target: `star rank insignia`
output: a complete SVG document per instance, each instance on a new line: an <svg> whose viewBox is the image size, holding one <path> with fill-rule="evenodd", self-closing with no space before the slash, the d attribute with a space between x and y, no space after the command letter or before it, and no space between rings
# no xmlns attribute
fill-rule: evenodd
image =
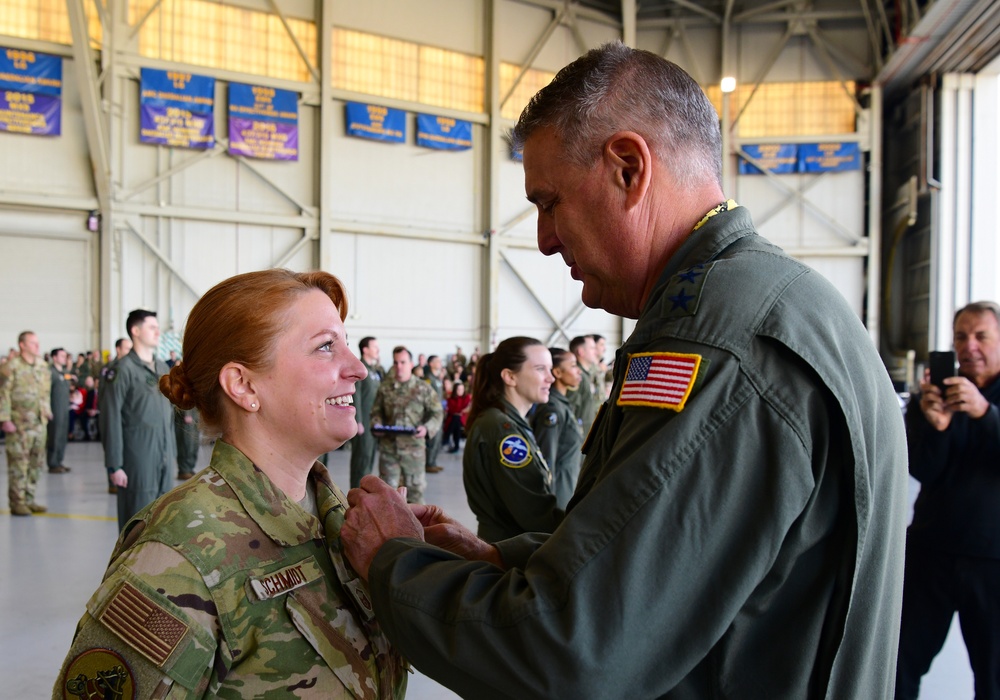
<svg viewBox="0 0 1000 700"><path fill-rule="evenodd" d="M673 275L669 282L665 293L662 311L665 318L678 318L696 315L704 286L709 274L715 263L694 265Z"/></svg>

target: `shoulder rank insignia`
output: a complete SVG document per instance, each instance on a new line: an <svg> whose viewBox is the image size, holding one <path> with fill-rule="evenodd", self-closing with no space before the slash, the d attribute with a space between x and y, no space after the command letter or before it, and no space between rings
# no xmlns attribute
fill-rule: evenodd
<svg viewBox="0 0 1000 700"><path fill-rule="evenodd" d="M711 270L715 263L694 265L673 275L669 281L663 297L663 317L670 318L677 318L696 315L705 282Z"/></svg>
<svg viewBox="0 0 1000 700"><path fill-rule="evenodd" d="M617 400L618 406L646 406L658 408L668 408L679 412L683 409L697 378L702 359L701 355L663 352L629 354L625 379Z"/></svg>
<svg viewBox="0 0 1000 700"><path fill-rule="evenodd" d="M501 462L504 466L515 469L522 468L531 462L532 456L529 447L524 438L519 435L513 434L506 437L501 441L499 449Z"/></svg>
<svg viewBox="0 0 1000 700"><path fill-rule="evenodd" d="M63 682L63 697L96 698L134 698L136 694L136 683L130 668L124 659L114 651L103 648L93 648L80 653L68 665Z"/></svg>

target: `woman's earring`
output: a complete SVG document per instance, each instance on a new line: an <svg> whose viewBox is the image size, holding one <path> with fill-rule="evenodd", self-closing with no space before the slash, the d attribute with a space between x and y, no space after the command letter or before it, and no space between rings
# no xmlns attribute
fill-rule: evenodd
<svg viewBox="0 0 1000 700"><path fill-rule="evenodd" d="M257 406L257 404L255 403L251 403L251 408L256 408Z"/></svg>

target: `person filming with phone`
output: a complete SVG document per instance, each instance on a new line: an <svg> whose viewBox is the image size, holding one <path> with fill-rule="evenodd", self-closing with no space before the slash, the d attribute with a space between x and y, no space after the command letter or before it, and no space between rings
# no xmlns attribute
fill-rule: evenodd
<svg viewBox="0 0 1000 700"><path fill-rule="evenodd" d="M910 474L922 483L907 536L902 615L895 698L900 699L918 698L920 681L944 643L956 610L975 679L975 698L1000 698L1000 595L1000 498L1000 304L976 301L961 308L954 317L953 334L954 353L942 368L934 357L920 384L920 393L911 400L906 417ZM957 356L958 372L953 367Z"/></svg>

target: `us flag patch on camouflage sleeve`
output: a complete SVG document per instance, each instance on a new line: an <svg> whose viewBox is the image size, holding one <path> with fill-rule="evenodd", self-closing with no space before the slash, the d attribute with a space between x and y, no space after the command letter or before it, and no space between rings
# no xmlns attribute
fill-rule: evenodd
<svg viewBox="0 0 1000 700"><path fill-rule="evenodd" d="M156 665L162 666L183 638L188 629L186 624L164 609L129 583L125 583L118 591L98 619L110 630Z"/></svg>
<svg viewBox="0 0 1000 700"><path fill-rule="evenodd" d="M663 352L629 354L625 379L616 402L620 406L645 406L682 411L696 381L702 360L701 355Z"/></svg>

